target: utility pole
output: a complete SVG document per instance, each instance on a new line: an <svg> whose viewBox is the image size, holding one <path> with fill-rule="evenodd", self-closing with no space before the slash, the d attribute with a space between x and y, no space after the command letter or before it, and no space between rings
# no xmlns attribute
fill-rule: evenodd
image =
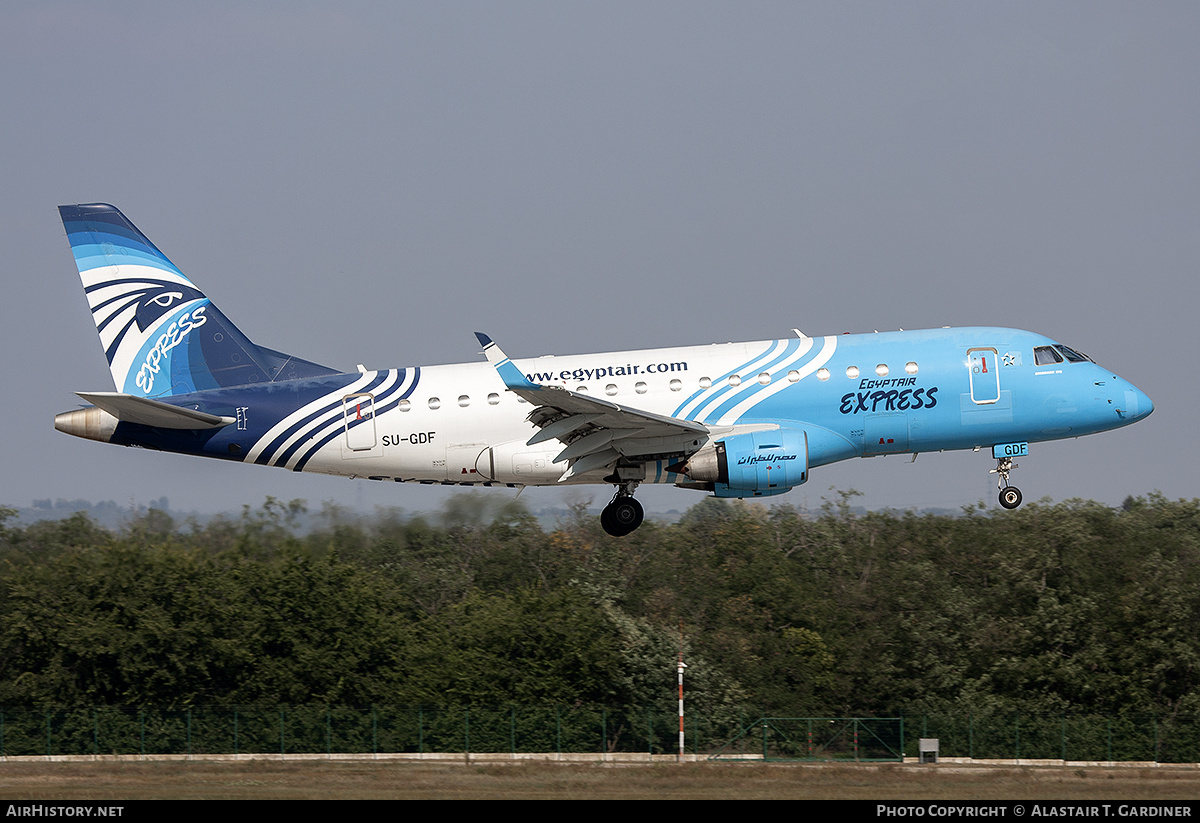
<svg viewBox="0 0 1200 823"><path fill-rule="evenodd" d="M682 653L682 623L680 626L680 647L677 667L678 681L678 710L679 722L677 762L682 762L685 752L684 711L683 682L684 669L687 665L683 662Z"/></svg>

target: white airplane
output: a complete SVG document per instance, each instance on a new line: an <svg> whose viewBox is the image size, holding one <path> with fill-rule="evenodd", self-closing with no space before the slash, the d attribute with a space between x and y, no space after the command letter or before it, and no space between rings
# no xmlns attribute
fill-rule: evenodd
<svg viewBox="0 0 1200 823"><path fill-rule="evenodd" d="M1154 404L1140 390L1078 352L1039 334L1008 328L954 328L777 340L510 360L488 336L477 333L487 362L345 373L254 344L115 207L101 203L59 208L117 391L78 393L92 405L55 416L59 431L102 442L374 480L433 484L525 486L591 483L616 487L600 519L607 533L621 537L639 527L644 511L633 495L640 483L667 483L731 498L777 495L806 482L811 468L855 457L959 449L992 449L1003 507L1016 508L1022 495L1007 479L1029 444L1120 428L1151 414Z"/></svg>

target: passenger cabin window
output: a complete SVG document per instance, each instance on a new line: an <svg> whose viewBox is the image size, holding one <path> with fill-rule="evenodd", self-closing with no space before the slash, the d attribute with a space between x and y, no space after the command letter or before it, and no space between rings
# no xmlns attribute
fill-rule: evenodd
<svg viewBox="0 0 1200 823"><path fill-rule="evenodd" d="M1051 365L1063 362L1062 356L1050 346L1042 346L1034 348L1035 361L1036 365Z"/></svg>

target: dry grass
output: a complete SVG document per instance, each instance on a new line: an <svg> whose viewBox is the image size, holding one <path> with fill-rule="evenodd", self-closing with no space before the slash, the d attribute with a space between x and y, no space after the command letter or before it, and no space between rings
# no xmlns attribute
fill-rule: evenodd
<svg viewBox="0 0 1200 823"><path fill-rule="evenodd" d="M801 764L753 763L572 764L539 762L478 764L381 761L258 761L242 762L175 762L0 763L0 797L9 800L91 800L100 802L145 799L768 799L1007 800L1011 799L1165 801L1200 799L1200 769L1000 766Z"/></svg>

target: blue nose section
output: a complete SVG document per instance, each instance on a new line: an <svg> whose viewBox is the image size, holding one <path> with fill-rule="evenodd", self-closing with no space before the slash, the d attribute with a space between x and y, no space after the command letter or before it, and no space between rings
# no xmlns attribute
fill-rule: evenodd
<svg viewBox="0 0 1200 823"><path fill-rule="evenodd" d="M1144 393L1138 390L1141 415L1143 417L1147 416L1154 411L1154 405L1152 400Z"/></svg>
<svg viewBox="0 0 1200 823"><path fill-rule="evenodd" d="M1131 387L1125 390L1125 412L1130 419L1140 419L1145 417L1152 413L1154 409L1154 405L1151 399L1143 392L1135 387Z"/></svg>

